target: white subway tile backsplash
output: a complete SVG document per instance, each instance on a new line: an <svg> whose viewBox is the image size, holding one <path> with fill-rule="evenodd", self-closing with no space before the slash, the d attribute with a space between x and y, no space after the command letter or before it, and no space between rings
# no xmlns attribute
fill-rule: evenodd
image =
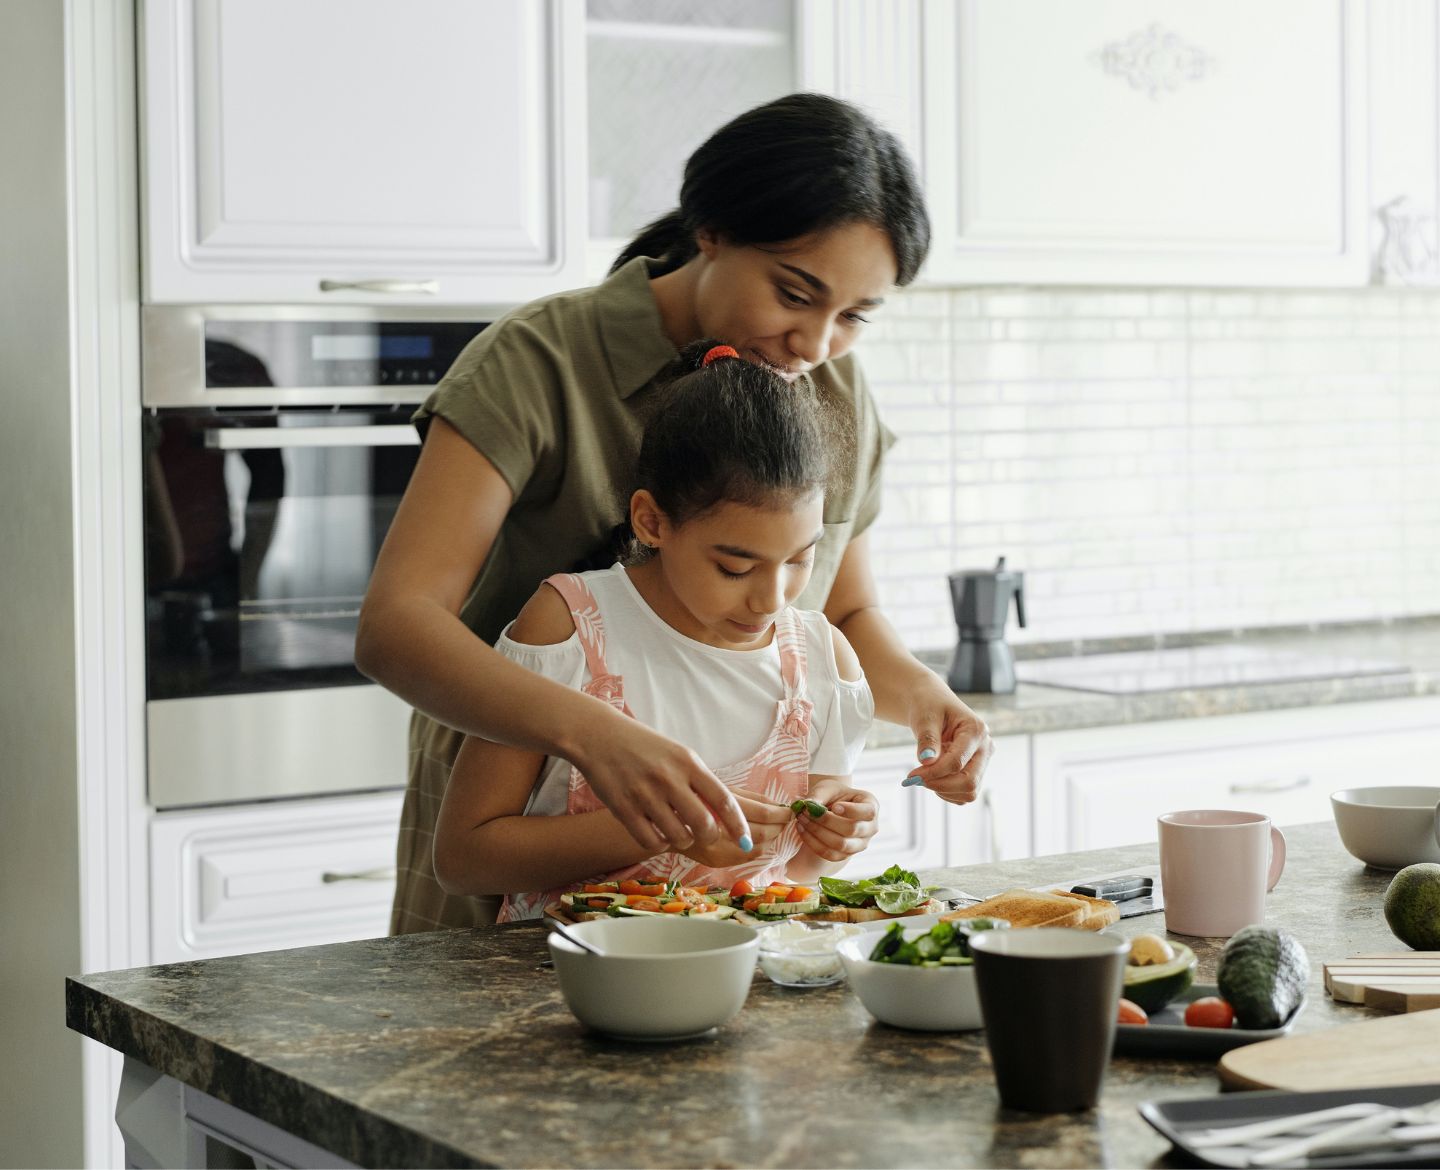
<svg viewBox="0 0 1440 1170"><path fill-rule="evenodd" d="M999 289L913 291L894 296L866 339L862 359L886 423L901 437L886 466L883 513L871 536L881 599L902 637L918 649L946 646L955 637L944 576L953 569L987 567L1001 554L1026 573L1028 628L1011 632L1016 641L1165 633L1440 612L1440 313L1440 292L1369 289L1340 292Z"/></svg>

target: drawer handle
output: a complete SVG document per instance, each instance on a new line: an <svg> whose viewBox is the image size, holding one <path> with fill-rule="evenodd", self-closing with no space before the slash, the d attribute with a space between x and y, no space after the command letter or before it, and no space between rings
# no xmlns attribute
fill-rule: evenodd
<svg viewBox="0 0 1440 1170"><path fill-rule="evenodd" d="M381 867L373 869L353 872L323 872L321 876L322 882L327 883L346 881L391 881L397 877L397 870L392 867Z"/></svg>
<svg viewBox="0 0 1440 1170"><path fill-rule="evenodd" d="M1232 784L1229 789L1231 794L1263 793L1270 794L1298 790L1310 786L1311 780L1307 775L1292 781L1282 781L1278 780L1262 781L1250 784Z"/></svg>
<svg viewBox="0 0 1440 1170"><path fill-rule="evenodd" d="M425 280L381 279L346 281L323 279L319 283L320 292L356 291L369 292L380 294L419 294L434 295L439 293L439 282L432 279Z"/></svg>

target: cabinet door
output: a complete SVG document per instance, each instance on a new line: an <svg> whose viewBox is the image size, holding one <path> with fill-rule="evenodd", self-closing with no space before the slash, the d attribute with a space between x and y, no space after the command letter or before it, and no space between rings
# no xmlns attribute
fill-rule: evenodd
<svg viewBox="0 0 1440 1170"><path fill-rule="evenodd" d="M562 0L310 0L144 0L143 17L146 295L152 301L213 302L436 301L486 303L519 301L580 283L583 270L583 60L578 9Z"/></svg>
<svg viewBox="0 0 1440 1170"><path fill-rule="evenodd" d="M1156 841L1156 817L1168 811L1217 807L1263 813L1280 825L1331 820L1330 793L1349 786L1432 783L1434 759L1440 751L1440 702L1427 698L1056 733L1034 737L1037 853L1052 853Z"/></svg>
<svg viewBox="0 0 1440 1170"><path fill-rule="evenodd" d="M946 858L946 804L920 787L902 787L901 782L916 764L913 745L867 749L854 773L854 786L873 792L878 802L879 829L865 852L850 862L846 869L848 877L870 876L896 864L911 870L943 866Z"/></svg>
<svg viewBox="0 0 1440 1170"><path fill-rule="evenodd" d="M1030 857L1033 852L1031 835L1030 737L1026 735L998 736L977 800L968 806L944 805L947 824L947 846L945 864L951 867Z"/></svg>
<svg viewBox="0 0 1440 1170"><path fill-rule="evenodd" d="M152 962L162 963L382 936L387 932L395 882L395 852L401 794L286 802L155 815L151 823L151 890Z"/></svg>
<svg viewBox="0 0 1440 1170"><path fill-rule="evenodd" d="M928 0L925 11L926 173L936 231L927 280L979 282L1361 285L1367 279L1364 0L1086 0Z"/></svg>

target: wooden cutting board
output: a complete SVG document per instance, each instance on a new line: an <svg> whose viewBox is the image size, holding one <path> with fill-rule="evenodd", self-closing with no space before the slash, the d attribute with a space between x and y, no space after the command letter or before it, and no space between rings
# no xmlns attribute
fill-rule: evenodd
<svg viewBox="0 0 1440 1170"><path fill-rule="evenodd" d="M1354 955L1344 961L1324 964L1325 988L1337 1002L1357 1003L1383 1011L1410 1012L1440 1008L1440 951L1406 951L1391 953L1366 953Z"/></svg>
<svg viewBox="0 0 1440 1170"><path fill-rule="evenodd" d="M1232 1088L1301 1091L1373 1087L1419 1083L1440 1083L1440 1009L1341 1025L1319 1032L1268 1040L1231 1050L1221 1057L1218 1070L1222 1083Z"/></svg>

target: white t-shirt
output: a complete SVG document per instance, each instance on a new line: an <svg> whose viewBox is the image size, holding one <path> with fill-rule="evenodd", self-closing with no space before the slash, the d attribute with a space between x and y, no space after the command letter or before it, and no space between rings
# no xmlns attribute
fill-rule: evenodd
<svg viewBox="0 0 1440 1170"><path fill-rule="evenodd" d="M710 646L679 633L650 608L619 563L610 569L580 574L596 599L605 629L605 658L610 671L623 677L625 700L637 720L695 751L713 772L752 757L770 733L784 690L777 639L761 649L734 650ZM853 772L874 715L874 700L865 678L851 683L839 677L831 628L823 613L796 609L806 638L806 691L814 707L810 729L811 773L846 776ZM512 641L508 624L495 644L498 652L543 676L578 690L590 677L577 633L562 643L537 647ZM570 764L554 757L547 762L525 812L551 816L564 812Z"/></svg>

